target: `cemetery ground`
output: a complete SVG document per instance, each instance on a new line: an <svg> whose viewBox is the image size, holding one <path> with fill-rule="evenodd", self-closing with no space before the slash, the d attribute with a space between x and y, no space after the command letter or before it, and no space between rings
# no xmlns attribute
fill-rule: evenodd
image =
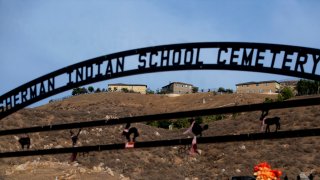
<svg viewBox="0 0 320 180"><path fill-rule="evenodd" d="M253 175L253 168L256 164L266 161L275 169L279 169L292 180L301 172L315 175L315 179L319 179L320 173L320 137L307 137L273 140L207 144L199 144L198 148L202 150L201 155L190 156L187 149L182 151L183 147L178 146L138 149L127 149L110 151L92 152L83 155L79 154L76 162L71 163L69 154L23 157L19 158L6 158L0 159L0 179L21 179L26 178L35 179L158 179L226 179L233 176L248 175ZM215 95L211 93L204 93L188 94L175 97L153 94L144 95L131 93L108 93L102 92L71 97L62 101L57 101L35 108L27 108L19 111L5 118L0 121L0 130L10 129L34 126L96 120L107 118L135 116L203 109L226 106L262 103L266 97L276 99L277 95L247 94L231 94ZM225 114L221 120L211 120L215 117L203 117L203 121L209 124L209 129L202 134L206 136L216 136L260 132L260 123L259 119L261 112L256 111L233 114ZM270 110L269 116L279 116L281 120L281 131L289 130L319 128L320 112L320 105L304 107L274 110ZM124 125L84 128L79 135L78 146L120 143L126 141L121 135ZM68 130L36 133L30 133L32 150L52 148L71 147L70 135ZM135 123L131 125L137 127L140 132L139 141L165 140L169 139L186 138L191 135L182 134L187 128L169 130L147 125L143 123ZM0 136L0 152L20 150L20 146L14 136ZM273 132L276 126L271 126Z"/></svg>

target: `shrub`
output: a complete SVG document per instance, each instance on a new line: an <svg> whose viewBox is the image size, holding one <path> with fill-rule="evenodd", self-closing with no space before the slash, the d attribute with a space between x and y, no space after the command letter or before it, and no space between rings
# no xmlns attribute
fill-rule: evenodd
<svg viewBox="0 0 320 180"><path fill-rule="evenodd" d="M296 90L298 91L298 95L306 95L315 94L319 94L320 90L320 83L319 81L303 80L299 80L298 84L297 82Z"/></svg>
<svg viewBox="0 0 320 180"><path fill-rule="evenodd" d="M149 88L146 90L146 94L155 94L155 92Z"/></svg>
<svg viewBox="0 0 320 180"><path fill-rule="evenodd" d="M286 100L291 98L294 97L294 94L291 88L287 87L284 87L281 92L281 96L283 97L283 100Z"/></svg>
<svg viewBox="0 0 320 180"><path fill-rule="evenodd" d="M171 124L170 120L160 120L162 121L158 121L158 127L161 128L169 129L169 125Z"/></svg>
<svg viewBox="0 0 320 180"><path fill-rule="evenodd" d="M197 93L199 89L198 87L192 87L192 93Z"/></svg>
<svg viewBox="0 0 320 180"><path fill-rule="evenodd" d="M226 116L222 114L218 114L216 115L203 116L202 118L202 122L207 123L219 120L223 120Z"/></svg>
<svg viewBox="0 0 320 180"><path fill-rule="evenodd" d="M270 98L266 97L268 98L265 98L264 103L270 103L274 102L274 100Z"/></svg>
<svg viewBox="0 0 320 180"><path fill-rule="evenodd" d="M231 94L233 93L233 90L231 89L226 89L225 92Z"/></svg>
<svg viewBox="0 0 320 180"><path fill-rule="evenodd" d="M130 91L126 88L122 88L121 91L125 93L128 93Z"/></svg>
<svg viewBox="0 0 320 180"><path fill-rule="evenodd" d="M156 121L150 121L145 124L152 126L157 127L158 127L158 122Z"/></svg>
<svg viewBox="0 0 320 180"><path fill-rule="evenodd" d="M89 85L88 90L90 93L94 92L94 89L91 85L90 87Z"/></svg>
<svg viewBox="0 0 320 180"><path fill-rule="evenodd" d="M234 113L233 112L232 117L234 120L238 115L239 117L239 113Z"/></svg>
<svg viewBox="0 0 320 180"><path fill-rule="evenodd" d="M78 88L74 88L72 92L73 97L74 95L85 94L88 92L86 88L82 87L84 88L76 87Z"/></svg>
<svg viewBox="0 0 320 180"><path fill-rule="evenodd" d="M285 100L284 99L282 95L280 94L278 94L277 98L277 102L281 102Z"/></svg>
<svg viewBox="0 0 320 180"><path fill-rule="evenodd" d="M171 124L171 121L169 120L163 120L159 121L152 121L145 123L148 125L160 128L168 129L170 124Z"/></svg>
<svg viewBox="0 0 320 180"><path fill-rule="evenodd" d="M188 127L190 123L189 122L187 118L181 118L183 119L179 119L173 122L174 127L179 129L182 128Z"/></svg>
<svg viewBox="0 0 320 180"><path fill-rule="evenodd" d="M174 127L179 129L182 128L186 128L190 126L190 121L189 123L190 118L181 118L183 119L179 119L173 122ZM195 119L196 123L201 124L203 121L202 117L195 117Z"/></svg>
<svg viewBox="0 0 320 180"><path fill-rule="evenodd" d="M218 90L218 92L222 93L226 91L225 90L223 87L219 87Z"/></svg>

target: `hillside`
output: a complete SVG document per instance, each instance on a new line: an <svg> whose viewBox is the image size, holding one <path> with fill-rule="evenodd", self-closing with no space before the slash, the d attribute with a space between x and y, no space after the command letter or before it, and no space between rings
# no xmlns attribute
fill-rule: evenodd
<svg viewBox="0 0 320 180"><path fill-rule="evenodd" d="M273 167L281 170L290 177L294 177L301 172L308 174L311 172L319 177L320 169L320 157L318 153L320 149L319 137L311 137L307 138L301 138L230 143L206 144L198 145L203 154L195 156L189 156L186 151L182 153L177 150L181 147L167 147L131 150L122 150L91 153L83 157L78 157L78 163L68 163L69 154L50 156L14 158L0 159L0 178L17 179L24 177L33 177L33 179L43 179L43 177L58 177L65 179L105 179L101 177L120 179L163 179L165 174L166 179L183 179L187 178L210 179L221 179L237 175L252 175L252 169L255 164L264 161L269 162ZM108 117L123 117L211 108L216 107L258 103L263 102L266 97L277 98L273 95L241 94L214 95L210 93L189 94L176 97L170 97L163 95L149 95L118 93L97 93L75 96L62 101L50 103L40 107L24 109L5 118L0 121L0 130L41 125L86 121L101 119ZM226 115L224 119L209 123L209 129L204 132L204 136L210 136L259 132L259 120L260 112L249 112L232 115ZM304 107L269 111L270 116L279 116L281 120L281 130L304 129L319 127L320 106ZM79 146L84 145L119 143L125 140L121 137L122 125L105 127L86 128L80 133ZM29 134L32 140L32 149L40 149L54 147L70 147L69 131L59 131ZM141 135L137 140L142 141L165 139L186 138L182 133L185 129L177 129L169 130L148 126L142 123L132 124L139 129ZM17 141L11 136L2 136L0 140L0 151L11 151L20 150Z"/></svg>

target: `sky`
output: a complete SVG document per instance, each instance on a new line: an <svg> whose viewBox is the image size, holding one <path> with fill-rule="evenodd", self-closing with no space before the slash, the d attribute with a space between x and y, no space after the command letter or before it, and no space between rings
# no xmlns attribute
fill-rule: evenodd
<svg viewBox="0 0 320 180"><path fill-rule="evenodd" d="M44 1L36 0L25 1L21 0L0 0L0 95L36 78L72 64L96 57L126 50L159 45L195 42L254 42L293 45L320 49L320 38L318 34L320 30L319 12L320 1L316 0L303 1L299 0L270 0L266 1L232 0L200 0L174 0L170 1L148 0L92 0L88 1L80 0L48 0ZM146 84L150 89L155 90L175 81L190 83L202 89L225 87L236 90L235 84L244 82L253 81L276 80L278 81L295 78L263 73L254 73L234 71L199 70L193 71L165 72L139 75L114 79L93 84L94 87L105 88L111 83L125 83ZM48 99L58 98L71 94L69 91ZM48 103L47 99L41 103Z"/></svg>

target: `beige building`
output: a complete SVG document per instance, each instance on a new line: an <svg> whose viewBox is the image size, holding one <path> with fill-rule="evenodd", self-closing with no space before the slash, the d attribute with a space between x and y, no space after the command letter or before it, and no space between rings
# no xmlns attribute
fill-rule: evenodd
<svg viewBox="0 0 320 180"><path fill-rule="evenodd" d="M236 84L236 92L239 93L262 93L266 94L271 93L278 93L280 89L280 83L276 81L272 80L274 81L267 81L255 82L251 82Z"/></svg>
<svg viewBox="0 0 320 180"><path fill-rule="evenodd" d="M194 85L185 83L179 82L173 82L163 87L162 88L162 92L166 93L181 94L188 94L192 93L193 86Z"/></svg>
<svg viewBox="0 0 320 180"><path fill-rule="evenodd" d="M146 94L147 89L147 85L139 84L126 84L119 83L115 84L108 84L108 91L118 92L122 92L127 90L129 92L134 92L144 94Z"/></svg>

